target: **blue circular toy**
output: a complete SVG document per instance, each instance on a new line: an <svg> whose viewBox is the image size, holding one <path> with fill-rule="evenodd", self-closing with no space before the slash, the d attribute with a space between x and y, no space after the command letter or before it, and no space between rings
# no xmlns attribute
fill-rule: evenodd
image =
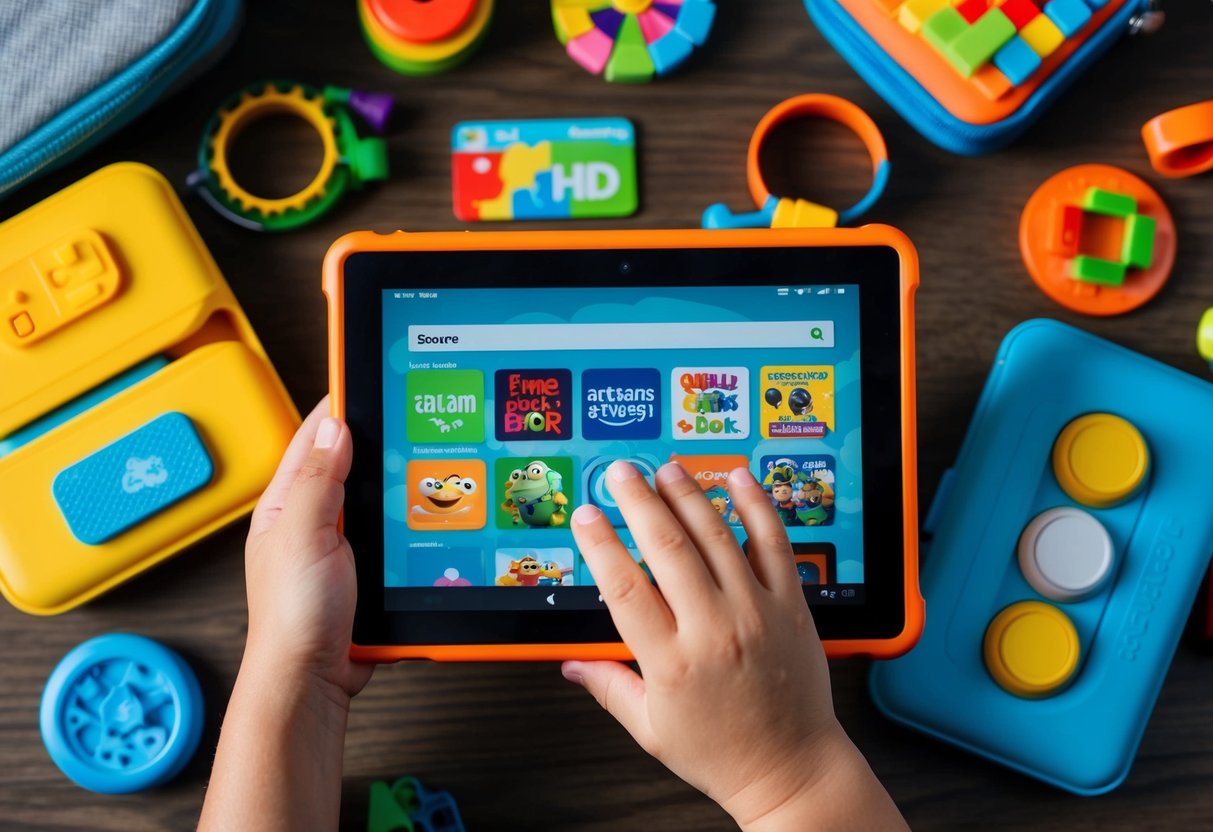
<svg viewBox="0 0 1213 832"><path fill-rule="evenodd" d="M199 745L204 721L203 698L194 670L175 652L148 638L130 634L106 634L84 642L69 652L52 671L43 693L40 713L41 735L51 758L65 775L82 787L103 794L132 793L160 785L175 777L190 760Z"/></svg>

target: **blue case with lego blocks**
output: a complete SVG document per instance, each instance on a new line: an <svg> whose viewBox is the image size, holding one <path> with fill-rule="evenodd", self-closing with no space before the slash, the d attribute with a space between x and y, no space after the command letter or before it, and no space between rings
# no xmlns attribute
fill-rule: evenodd
<svg viewBox="0 0 1213 832"><path fill-rule="evenodd" d="M1083 42L1058 66L1008 115L982 124L959 117L947 105L928 91L915 75L890 55L838 0L804 0L809 15L823 36L876 92L922 135L937 146L960 155L981 155L1009 145L1031 126L1066 89L1132 27L1132 21L1149 13L1150 0L1129 0L1091 32L1078 32L1087 21L1079 19L1084 12L1089 20L1093 9L1101 9L1109 0L1053 0L1049 3L1039 2L1042 16L1047 16L1065 39L1078 33ZM1041 58L1016 34L1009 49L1001 50L991 62L1008 76L1013 88L1024 82L1040 66ZM895 0L865 0L889 7Z"/></svg>
<svg viewBox="0 0 1213 832"><path fill-rule="evenodd" d="M1076 794L1096 795L1113 789L1126 778L1213 550L1213 522L1208 483L1213 466L1213 432L1209 432L1213 384L1057 322L1036 319L1014 328L1001 346L954 468L945 475L923 529L934 541L924 545L922 587L929 613L919 645L904 657L872 666L869 689L879 709L893 720ZM1063 612L1077 636L1078 663L1066 681L1045 692L1017 694L1004 687L987 668L989 644L996 615L1018 602L1035 602ZM1073 498L1055 474L1054 457L1063 428L1093 414L1111 414L1135 428L1150 455L1138 489L1103 508ZM1095 518L1111 537L1111 573L1084 595L1066 601L1040 594L1029 581L1019 549L1031 521L1052 508ZM1052 555L1072 560L1074 542L1063 536ZM1097 454L1087 461L1102 466Z"/></svg>

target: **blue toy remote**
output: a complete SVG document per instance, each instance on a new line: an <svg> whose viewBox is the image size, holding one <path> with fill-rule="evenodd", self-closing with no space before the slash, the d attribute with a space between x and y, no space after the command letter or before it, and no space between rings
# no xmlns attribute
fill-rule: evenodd
<svg viewBox="0 0 1213 832"><path fill-rule="evenodd" d="M1212 384L1055 321L1035 320L1017 326L1003 341L954 468L945 475L923 530L935 535L925 555L921 582L928 613L921 641L906 657L873 666L869 686L878 708L892 719L1064 789L1087 796L1108 792L1126 777L1213 550L1213 513L1210 509L1208 479L1213 467L1213 435L1208 428L1213 406Z"/></svg>

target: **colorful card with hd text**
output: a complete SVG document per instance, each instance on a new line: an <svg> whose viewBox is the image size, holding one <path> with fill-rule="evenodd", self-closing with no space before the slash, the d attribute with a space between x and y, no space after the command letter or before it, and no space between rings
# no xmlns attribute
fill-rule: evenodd
<svg viewBox="0 0 1213 832"><path fill-rule="evenodd" d="M625 118L591 118L572 120L557 119L471 122L458 123L452 131L452 166L454 214L463 221L566 219L630 216L638 207L634 127Z"/></svg>

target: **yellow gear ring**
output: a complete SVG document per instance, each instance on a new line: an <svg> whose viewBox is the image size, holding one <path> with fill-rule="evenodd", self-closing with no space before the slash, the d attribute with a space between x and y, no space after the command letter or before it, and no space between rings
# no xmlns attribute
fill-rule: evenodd
<svg viewBox="0 0 1213 832"><path fill-rule="evenodd" d="M309 98L300 85L283 92L270 83L261 94L244 92L235 107L218 114L218 124L211 142L212 153L209 165L219 188L246 212L257 210L265 217L301 209L311 200L321 196L339 161L334 123L325 112L323 96ZM248 125L264 117L282 113L295 115L310 124L320 136L323 147L323 159L318 171L310 183L292 196L270 199L256 196L238 184L231 174L227 158L230 145Z"/></svg>

